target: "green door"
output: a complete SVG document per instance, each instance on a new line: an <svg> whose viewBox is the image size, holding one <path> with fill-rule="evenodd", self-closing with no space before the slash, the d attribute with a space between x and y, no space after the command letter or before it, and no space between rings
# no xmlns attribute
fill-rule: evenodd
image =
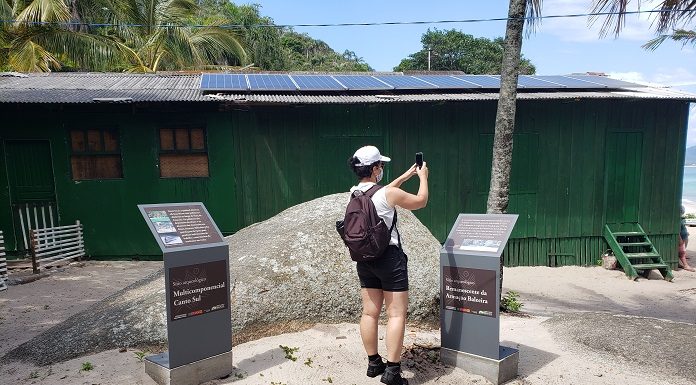
<svg viewBox="0 0 696 385"><path fill-rule="evenodd" d="M639 222L640 185L642 166L642 133L630 132L613 132L607 137L605 200L606 223Z"/></svg>
<svg viewBox="0 0 696 385"><path fill-rule="evenodd" d="M58 224L50 143L42 140L7 140L5 144L6 160L14 226L15 250L26 250L28 245L29 229L43 228Z"/></svg>

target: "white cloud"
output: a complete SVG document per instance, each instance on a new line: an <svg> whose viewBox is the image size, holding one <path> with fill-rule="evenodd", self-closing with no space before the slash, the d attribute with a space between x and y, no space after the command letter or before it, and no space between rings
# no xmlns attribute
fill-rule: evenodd
<svg viewBox="0 0 696 385"><path fill-rule="evenodd" d="M690 109L688 129L687 134L687 142L686 146L689 147L696 145L696 104L692 103Z"/></svg>
<svg viewBox="0 0 696 385"><path fill-rule="evenodd" d="M606 17L597 17L592 23L588 16L548 19L543 20L539 32L551 34L566 42L592 42L600 39L600 29ZM624 40L645 41L654 36L651 27L652 20L656 17L652 14L642 14L638 15L626 15L625 24L618 38ZM556 0L544 2L542 11L542 15L566 15L591 13L593 7L592 2L587 0ZM652 10L663 0L653 0L651 1L641 1L641 10ZM628 11L638 10L638 5L633 2L629 2ZM613 35L605 38L608 42L613 39Z"/></svg>
<svg viewBox="0 0 696 385"><path fill-rule="evenodd" d="M659 86L665 86L678 88L692 85L696 85L696 73L684 67L665 67L663 68L658 68L655 73L647 74L635 71L625 72L611 72L607 74L612 78L632 82L644 84L649 84Z"/></svg>
<svg viewBox="0 0 696 385"><path fill-rule="evenodd" d="M667 86L682 90L687 92L696 93L696 74L688 69L683 67L675 68L659 68L657 73L647 75L640 72L615 72L607 74L612 78L643 84L662 86ZM696 103L691 103L687 133L687 141L686 146L689 147L696 145Z"/></svg>

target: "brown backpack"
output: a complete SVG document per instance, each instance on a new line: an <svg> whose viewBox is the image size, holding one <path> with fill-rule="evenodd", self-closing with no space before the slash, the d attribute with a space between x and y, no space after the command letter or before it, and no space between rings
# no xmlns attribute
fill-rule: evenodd
<svg viewBox="0 0 696 385"><path fill-rule="evenodd" d="M336 222L336 229L349 250L352 260L357 262L374 260L382 255L389 244L391 237L391 232L394 228L397 221L397 213L395 208L393 222L391 228L387 227L383 219L379 217L371 197L384 186L375 185L365 192L357 189L351 194L351 198L347 206L344 220Z"/></svg>

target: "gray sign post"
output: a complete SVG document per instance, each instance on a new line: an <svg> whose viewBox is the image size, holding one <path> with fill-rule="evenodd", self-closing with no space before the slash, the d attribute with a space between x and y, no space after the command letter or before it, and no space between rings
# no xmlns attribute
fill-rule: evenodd
<svg viewBox="0 0 696 385"><path fill-rule="evenodd" d="M501 384L517 376L519 353L516 349L500 346L499 340L500 330L499 308L500 258L518 216L514 214L460 214L457 219L440 253L441 285L441 361L446 364L458 367L474 374L482 375L494 384Z"/></svg>
<svg viewBox="0 0 696 385"><path fill-rule="evenodd" d="M162 354L146 357L145 370L159 385L195 385L228 375L233 371L232 356L229 261L229 249L220 232L202 203L176 203L168 204L137 205L163 253L165 280L168 351Z"/></svg>

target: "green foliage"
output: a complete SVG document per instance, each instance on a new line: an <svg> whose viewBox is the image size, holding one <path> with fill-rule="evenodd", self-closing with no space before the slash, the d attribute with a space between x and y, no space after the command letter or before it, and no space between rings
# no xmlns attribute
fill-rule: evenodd
<svg viewBox="0 0 696 385"><path fill-rule="evenodd" d="M462 71L468 74L500 74L503 50L503 37L492 40L485 38L478 38L453 29L442 31L437 29L429 30L420 38L424 48L403 60L393 71L423 71L428 70L428 52L430 48L431 64L431 71ZM520 74L535 74L535 66L527 59L521 57L520 66Z"/></svg>
<svg viewBox="0 0 696 385"><path fill-rule="evenodd" d="M523 305L519 300L519 293L512 291L508 291L501 300L501 308L506 312L516 313L520 311Z"/></svg>
<svg viewBox="0 0 696 385"><path fill-rule="evenodd" d="M331 377L330 376L325 379L322 379L322 381L325 381L331 384L332 382L333 384L333 381Z"/></svg>
<svg viewBox="0 0 696 385"><path fill-rule="evenodd" d="M280 71L285 69L287 65L287 56L280 42L284 29L274 26L273 19L260 15L260 4L249 4L237 5L227 0L202 0L199 16L194 22L205 25L213 23L220 23L230 26L236 26L232 29L239 36L247 54L247 63L259 68L266 70Z"/></svg>
<svg viewBox="0 0 696 385"><path fill-rule="evenodd" d="M235 26L234 31L239 36L248 56L246 62L255 67L263 70L284 71L325 71L329 72L352 71L369 71L373 69L353 52L349 51L339 54L323 41L312 38L306 34L295 33L292 29L275 26L272 18L260 15L261 6L257 4L236 5L226 0L202 0L200 14L195 23L202 24L221 23L226 25Z"/></svg>
<svg viewBox="0 0 696 385"><path fill-rule="evenodd" d="M312 365L313 361L311 357L309 359L308 357L304 363L304 365L309 366L307 367L312 367Z"/></svg>
<svg viewBox="0 0 696 385"><path fill-rule="evenodd" d="M689 214L685 214L684 217L686 219L696 219L696 213L687 213Z"/></svg>
<svg viewBox="0 0 696 385"><path fill-rule="evenodd" d="M289 31L284 33L281 39L281 43L287 54L288 62L286 70L293 71L310 71L333 72L360 71L358 72L370 71L373 69L353 52L346 50L343 54L339 54L323 41L311 38L309 35L297 33L293 31Z"/></svg>
<svg viewBox="0 0 696 385"><path fill-rule="evenodd" d="M296 359L298 358L294 355L299 349L298 347L294 347L292 348L287 346L281 345L278 346L282 349L285 354L285 358L294 361L298 360Z"/></svg>
<svg viewBox="0 0 696 385"><path fill-rule="evenodd" d="M81 371L90 371L94 369L94 367L92 363L90 362L86 362L82 363Z"/></svg>
<svg viewBox="0 0 696 385"><path fill-rule="evenodd" d="M140 351L136 351L138 352L134 352L134 356L135 355L139 362L143 362L144 358L147 353L148 352Z"/></svg>

